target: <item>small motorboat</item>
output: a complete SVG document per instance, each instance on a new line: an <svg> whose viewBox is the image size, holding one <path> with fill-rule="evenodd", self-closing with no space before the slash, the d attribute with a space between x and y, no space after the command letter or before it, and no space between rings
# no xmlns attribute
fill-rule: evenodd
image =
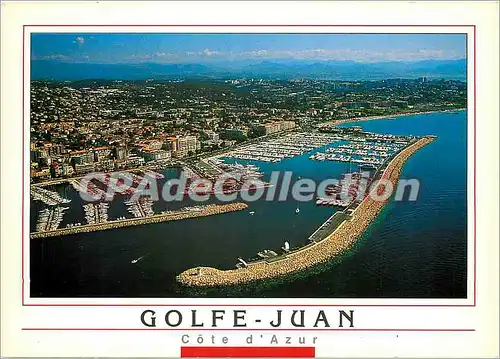
<svg viewBox="0 0 500 359"><path fill-rule="evenodd" d="M142 256L138 258L131 261L132 264L135 264L142 260L143 258L147 256L148 255L143 255L145 256Z"/></svg>

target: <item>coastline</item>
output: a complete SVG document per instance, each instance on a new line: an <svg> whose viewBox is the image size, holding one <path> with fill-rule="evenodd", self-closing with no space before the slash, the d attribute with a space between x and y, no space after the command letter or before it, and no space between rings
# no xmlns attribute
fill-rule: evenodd
<svg viewBox="0 0 500 359"><path fill-rule="evenodd" d="M333 126L348 123L366 121L408 116L417 115L437 113L444 113L467 110L467 108L452 108L454 109L409 112L370 116L350 118L348 119L324 122L316 125L318 129L325 126ZM30 183L30 188L33 186L37 186L41 187L70 182L72 180L84 178L85 174L70 177L52 179L38 182ZM155 169L159 166L154 164L152 165L147 165L138 167L123 169L110 172L118 172L127 171L131 172ZM211 158L223 156L232 150L227 150L215 155L211 155L205 158ZM172 165L165 167L180 167L182 164ZM236 147L240 147L249 144L245 142ZM288 132L288 130L282 132Z"/></svg>
<svg viewBox="0 0 500 359"><path fill-rule="evenodd" d="M346 123L358 122L365 121L385 119L417 115L431 114L436 113L446 113L467 110L467 108L452 108L454 109L438 110L422 111L408 112L398 113L383 115L367 116L363 117L358 117L347 119L335 121L330 121L323 123L319 124L318 127L319 128L326 126L338 125Z"/></svg>
<svg viewBox="0 0 500 359"><path fill-rule="evenodd" d="M320 241L306 246L300 250L284 255L278 260L272 262L262 261L249 263L247 268L226 270L221 270L209 267L197 267L189 269L181 273L176 277L177 281L187 286L210 287L236 285L250 282L255 280L272 278L304 270L315 265L325 262L340 254L353 245L382 209L390 201L390 197L384 201L375 201L368 195L351 215L351 219L343 221L335 230ZM400 152L387 166L381 177L390 181L396 186L403 166L407 159L421 148L434 141L435 137L428 136L420 139Z"/></svg>

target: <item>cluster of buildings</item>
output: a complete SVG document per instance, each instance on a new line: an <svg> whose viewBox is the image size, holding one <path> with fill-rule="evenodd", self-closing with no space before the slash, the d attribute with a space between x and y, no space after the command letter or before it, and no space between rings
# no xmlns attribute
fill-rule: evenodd
<svg viewBox="0 0 500 359"><path fill-rule="evenodd" d="M294 129L296 126L295 122L291 121L279 121L275 122L268 123L261 125L261 126L265 132L265 135L272 134L282 131L286 131Z"/></svg>
<svg viewBox="0 0 500 359"><path fill-rule="evenodd" d="M114 144L84 149L71 149L63 145L45 141L39 141L31 142L30 150L31 178L35 180L39 180L62 177L69 177L97 171L110 171L129 168L139 167L149 163L160 164L192 155L201 148L197 136L187 136L176 136L138 141L133 148L129 149L126 145Z"/></svg>
<svg viewBox="0 0 500 359"><path fill-rule="evenodd" d="M207 79L187 80L89 81L67 82L31 81L30 108L31 175L33 179L53 178L95 171L137 167L149 163L163 163L228 148L239 142L294 129L299 126L306 129L320 123L361 116L390 114L398 112L438 110L466 106L466 86L464 82L448 80L403 79L372 81L353 81L246 79L231 80Z"/></svg>
<svg viewBox="0 0 500 359"><path fill-rule="evenodd" d="M274 121L261 124L255 124L252 126L246 126L234 127L226 128L221 131L221 135L225 138L231 140L244 140L249 138L253 138L273 134L279 132L292 130L298 127L294 121L285 121Z"/></svg>
<svg viewBox="0 0 500 359"><path fill-rule="evenodd" d="M181 158L194 155L196 153L201 149L201 143L196 136L190 135L185 136L173 136L156 139L146 140L140 141L138 144L138 153L147 161L167 161L173 158Z"/></svg>

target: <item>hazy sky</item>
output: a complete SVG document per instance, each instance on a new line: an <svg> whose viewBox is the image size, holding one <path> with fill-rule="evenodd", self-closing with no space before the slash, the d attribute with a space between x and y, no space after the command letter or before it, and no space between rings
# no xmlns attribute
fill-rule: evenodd
<svg viewBox="0 0 500 359"><path fill-rule="evenodd" d="M364 62L403 61L413 61L433 59L465 59L466 49L466 36L459 34L134 34L74 33L54 34L31 34L31 49L32 59L55 59L74 62L104 62L108 63L121 62L125 63L138 62L202 62L228 60L263 60L292 59L322 61L320 60L350 60Z"/></svg>

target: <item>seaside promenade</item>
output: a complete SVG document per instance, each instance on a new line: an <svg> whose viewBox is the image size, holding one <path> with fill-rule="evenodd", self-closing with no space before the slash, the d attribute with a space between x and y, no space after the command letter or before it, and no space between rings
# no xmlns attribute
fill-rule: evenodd
<svg viewBox="0 0 500 359"><path fill-rule="evenodd" d="M434 110L424 111L397 112L390 114L379 115L360 117L356 117L345 119L324 122L318 125L318 127L323 127L332 126L349 123L356 122L378 120L384 120L384 119L401 117L418 115L438 113L449 113L466 110L466 108L453 108L451 109Z"/></svg>
<svg viewBox="0 0 500 359"><path fill-rule="evenodd" d="M433 113L445 113L468 110L465 108L450 108L452 109L444 110L418 111L402 112L395 112L391 114L371 116L359 117L348 118L341 120L330 121L319 124L318 127L323 127L341 125L346 123L366 121L380 120L384 120L389 118L393 118L409 116L422 115L427 115Z"/></svg>
<svg viewBox="0 0 500 359"><path fill-rule="evenodd" d="M368 195L352 213L349 219L345 220L331 233L326 233L324 239L308 245L299 250L280 256L279 260L269 262L265 260L251 263L245 268L226 270L221 270L209 267L197 267L186 270L177 276L178 282L188 286L202 286L209 287L241 284L261 279L272 278L304 270L318 264L323 263L340 254L354 244L390 199L383 201L375 201ZM392 182L394 188L396 188L402 168L407 159L421 148L435 140L434 135L421 138L403 150L393 158L381 175L381 179L386 179Z"/></svg>
<svg viewBox="0 0 500 359"><path fill-rule="evenodd" d="M174 211L146 217L119 220L115 220L103 223L88 224L69 228L62 228L54 230L39 232L32 232L30 235L31 238L41 238L57 236L62 236L76 233L80 233L98 231L109 229L119 228L146 224L180 220L191 218L201 217L214 215L244 210L249 206L245 203L237 202L239 203L233 203L221 205L216 205L214 204L205 206L197 210L188 210Z"/></svg>

